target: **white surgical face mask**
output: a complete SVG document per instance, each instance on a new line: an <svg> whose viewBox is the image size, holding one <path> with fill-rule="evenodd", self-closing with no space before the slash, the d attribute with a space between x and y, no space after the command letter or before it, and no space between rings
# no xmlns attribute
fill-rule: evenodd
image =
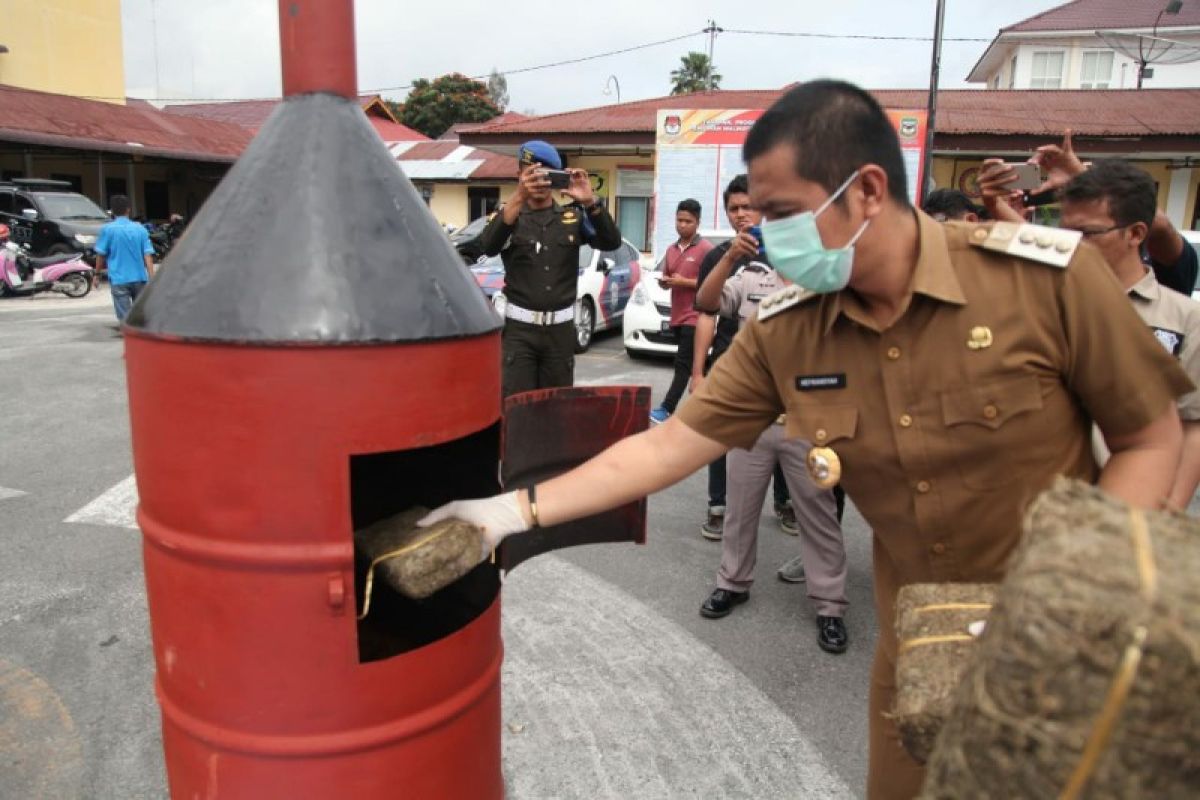
<svg viewBox="0 0 1200 800"><path fill-rule="evenodd" d="M815 219L828 208L850 185L859 174L857 170L837 188L815 212L807 212L776 220L764 221L761 226L764 245L771 263L782 276L804 288L817 293L838 292L849 284L853 264L854 245L871 221L866 219L844 248L828 249L824 246Z"/></svg>

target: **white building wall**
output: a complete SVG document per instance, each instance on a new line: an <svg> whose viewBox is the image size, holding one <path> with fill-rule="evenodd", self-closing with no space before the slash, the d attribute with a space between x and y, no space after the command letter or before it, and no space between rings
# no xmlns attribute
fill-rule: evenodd
<svg viewBox="0 0 1200 800"><path fill-rule="evenodd" d="M1189 198L1189 192L1194 170L1181 168L1171 171L1168 196L1165 212L1174 226L1178 229L1188 229L1190 220L1186 219L1187 202Z"/></svg>
<svg viewBox="0 0 1200 800"><path fill-rule="evenodd" d="M1048 38L1042 41L1036 39L1026 40L1007 49L997 70L988 76L987 87L991 86L996 74L1000 76L999 89L1009 88L1010 65L1013 53L1017 54L1017 67L1016 80L1012 89L1032 89L1033 56L1038 52L1060 52L1064 54L1063 89L1080 89L1083 58L1085 52L1110 50L1101 40L1095 37L1067 39ZM1144 88L1200 88L1200 59L1194 62L1183 64L1153 64L1154 77L1145 79ZM1138 67L1135 60L1115 52L1109 88L1136 88ZM1200 57L1200 34L1185 36L1173 35L1169 38L1196 46Z"/></svg>

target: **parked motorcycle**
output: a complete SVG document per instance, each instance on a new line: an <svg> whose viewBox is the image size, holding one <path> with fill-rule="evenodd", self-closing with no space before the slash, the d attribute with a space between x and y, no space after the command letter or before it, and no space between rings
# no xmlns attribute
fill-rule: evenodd
<svg viewBox="0 0 1200 800"><path fill-rule="evenodd" d="M181 215L172 214L168 222L157 226L147 226L151 242L154 249L154 260L160 262L164 260L183 233L187 221Z"/></svg>
<svg viewBox="0 0 1200 800"><path fill-rule="evenodd" d="M80 253L67 253L38 258L29 256L26 249L9 240L9 231L6 225L0 224L0 295L30 295L42 292L54 291L73 298L82 298L91 291L93 280L93 270L83 259Z"/></svg>

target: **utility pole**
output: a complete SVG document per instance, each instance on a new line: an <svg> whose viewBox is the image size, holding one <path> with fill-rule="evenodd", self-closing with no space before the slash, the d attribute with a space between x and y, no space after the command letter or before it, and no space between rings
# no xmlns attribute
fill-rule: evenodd
<svg viewBox="0 0 1200 800"><path fill-rule="evenodd" d="M707 26L702 32L709 34L708 55L708 62L707 91L713 91L713 84L714 64L713 65L715 38L717 34L723 32L723 29L717 26L714 20L710 19Z"/></svg>
<svg viewBox="0 0 1200 800"><path fill-rule="evenodd" d="M940 72L940 64L945 8L945 0L936 0L936 16L930 75L930 85L927 108L927 123L925 147L920 178L922 185L918 186L915 195L919 204L923 202L927 194L926 188L929 183L929 175L931 167Z"/></svg>

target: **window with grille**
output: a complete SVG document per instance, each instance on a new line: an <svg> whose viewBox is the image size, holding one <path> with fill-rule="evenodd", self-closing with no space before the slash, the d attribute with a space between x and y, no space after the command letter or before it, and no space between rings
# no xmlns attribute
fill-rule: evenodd
<svg viewBox="0 0 1200 800"><path fill-rule="evenodd" d="M1063 52L1037 52L1033 53L1032 73L1030 87L1034 89L1054 89L1061 88L1064 57Z"/></svg>
<svg viewBox="0 0 1200 800"><path fill-rule="evenodd" d="M1017 67L1017 56L1013 55L1010 62L1010 68L1008 80L1008 88L1012 90L1015 86Z"/></svg>
<svg viewBox="0 0 1200 800"><path fill-rule="evenodd" d="M1082 59L1080 85L1082 89L1106 89L1110 87L1112 69L1113 65L1113 53L1109 51L1096 51L1094 52L1084 52Z"/></svg>

